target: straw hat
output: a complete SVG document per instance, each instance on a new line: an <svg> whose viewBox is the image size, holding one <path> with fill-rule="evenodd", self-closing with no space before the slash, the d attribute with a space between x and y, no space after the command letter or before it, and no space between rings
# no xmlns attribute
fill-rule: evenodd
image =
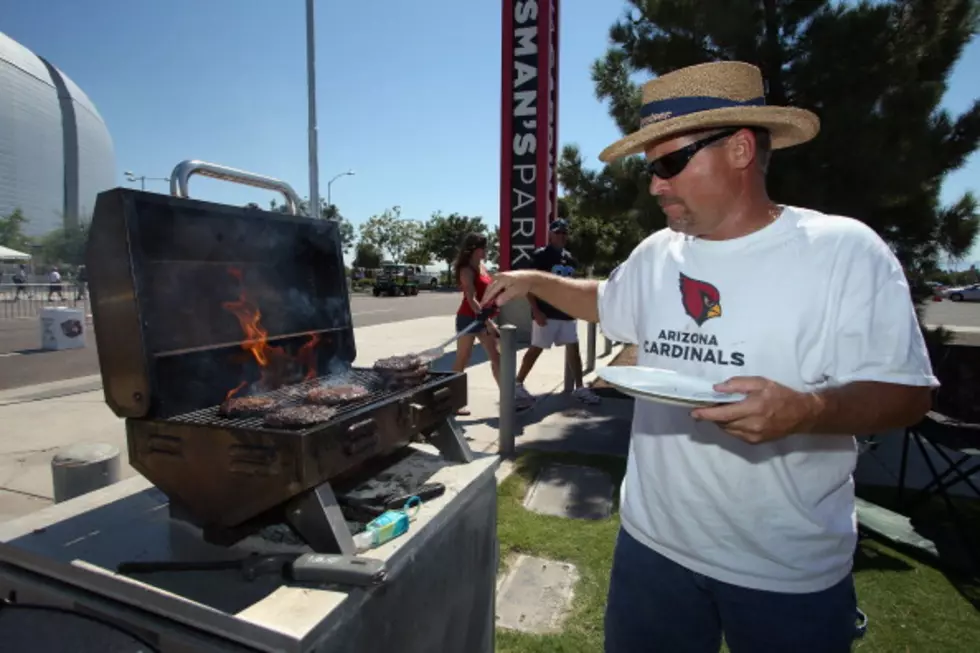
<svg viewBox="0 0 980 653"><path fill-rule="evenodd" d="M601 161L608 162L626 156L643 152L648 144L686 132L732 126L761 127L770 131L773 149L785 148L809 141L819 133L819 118L810 111L792 107L766 106L762 74L758 67L742 62L715 62L682 68L654 79L642 87L641 128L604 149L599 156Z"/></svg>

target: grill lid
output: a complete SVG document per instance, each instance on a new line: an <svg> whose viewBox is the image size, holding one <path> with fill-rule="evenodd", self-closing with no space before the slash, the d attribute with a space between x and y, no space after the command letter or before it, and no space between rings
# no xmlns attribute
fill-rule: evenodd
<svg viewBox="0 0 980 653"><path fill-rule="evenodd" d="M232 391L243 394L349 370L356 354L338 222L119 188L99 194L92 222L87 256L93 320L107 404L121 417L168 417L219 403ZM279 181L251 175L246 183L279 189L290 198L291 188ZM200 163L213 176L235 180L235 170ZM195 162L183 162L173 173L182 175L185 189L188 167L193 172Z"/></svg>

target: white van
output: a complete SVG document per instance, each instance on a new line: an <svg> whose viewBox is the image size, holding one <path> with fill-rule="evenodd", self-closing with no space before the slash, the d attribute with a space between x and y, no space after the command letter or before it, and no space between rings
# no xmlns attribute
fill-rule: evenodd
<svg viewBox="0 0 980 653"><path fill-rule="evenodd" d="M442 271L438 266L431 266L411 265L410 267L413 271L418 281L419 288L435 289L439 287Z"/></svg>

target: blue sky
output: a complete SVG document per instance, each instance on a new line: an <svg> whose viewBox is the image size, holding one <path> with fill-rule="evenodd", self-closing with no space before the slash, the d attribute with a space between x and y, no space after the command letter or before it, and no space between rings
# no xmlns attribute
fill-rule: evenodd
<svg viewBox="0 0 980 653"><path fill-rule="evenodd" d="M182 159L197 158L286 179L302 195L309 193L304 0L101 0L97 2L73 0L3 0L3 32L58 66L90 96L108 125L115 144L118 184L127 186L123 171L165 178ZM393 205L401 205L403 217L423 220L436 210L481 216L492 225L499 217L500 3L439 0L370 3L318 0L316 16L320 191L325 198L328 179L351 168L357 173L334 182L331 199L355 225ZM596 101L588 67L606 49L608 29L625 5L617 0L563 0L561 18L559 140L578 143L587 164L598 167L597 153L619 135L604 106ZM954 112L966 109L976 95L980 56L980 40L973 41L954 72L945 105ZM191 183L192 196L219 202L267 204L274 194L195 176ZM980 154L974 154L965 168L948 177L943 198L950 201L969 188L980 191ZM165 182L149 181L146 189L168 192ZM980 261L980 245L969 259Z"/></svg>

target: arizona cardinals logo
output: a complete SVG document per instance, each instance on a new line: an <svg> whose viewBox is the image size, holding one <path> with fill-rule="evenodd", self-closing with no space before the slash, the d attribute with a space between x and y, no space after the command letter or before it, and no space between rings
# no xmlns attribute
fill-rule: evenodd
<svg viewBox="0 0 980 653"><path fill-rule="evenodd" d="M720 301L720 293L716 287L706 282L690 278L681 273L679 282L683 305L687 314L700 326L709 319L722 316Z"/></svg>

